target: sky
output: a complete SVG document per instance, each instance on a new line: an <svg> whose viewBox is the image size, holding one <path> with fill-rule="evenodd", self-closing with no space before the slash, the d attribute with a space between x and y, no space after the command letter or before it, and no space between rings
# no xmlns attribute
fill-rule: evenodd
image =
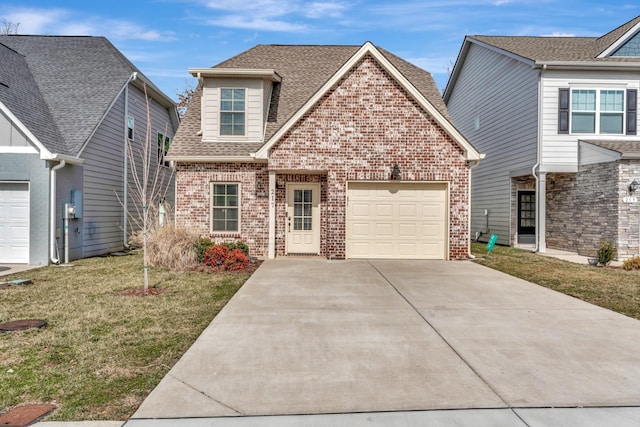
<svg viewBox="0 0 640 427"><path fill-rule="evenodd" d="M438 87L443 92L465 35L566 36L598 37L640 15L640 3L636 0L563 0L434 0L430 1L298 0L73 0L69 1L33 0L0 1L0 22L18 24L18 34L105 36L131 61L166 94L174 99L187 87L195 87L195 81L188 72L189 68L211 67L258 44L339 44L360 45L369 41L432 73Z"/></svg>

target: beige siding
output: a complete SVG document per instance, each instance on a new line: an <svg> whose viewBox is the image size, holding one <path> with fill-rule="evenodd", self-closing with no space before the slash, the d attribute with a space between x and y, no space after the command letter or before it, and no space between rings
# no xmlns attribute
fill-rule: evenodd
<svg viewBox="0 0 640 427"><path fill-rule="evenodd" d="M640 88L640 83L636 74L629 72L607 73L604 77L602 72L582 72L556 70L545 72L543 80L543 126L542 149L541 170L555 172L576 172L578 159L578 139L592 139L596 137L601 140L639 139L635 136L631 137L624 135L584 135L558 134L558 88L567 88L618 89L624 90Z"/></svg>
<svg viewBox="0 0 640 427"><path fill-rule="evenodd" d="M264 133L264 83L262 80L248 79L206 79L204 84L202 112L203 116L203 141L217 141L221 139L219 132L219 108L220 104L219 100L220 88L243 88L247 89L246 96L246 135L243 137L222 137L226 140L243 141L262 141Z"/></svg>
<svg viewBox="0 0 640 427"><path fill-rule="evenodd" d="M509 244L510 226L510 176L514 171L531 170L537 159L537 96L538 74L530 65L494 52L481 46L472 44L450 97L448 107L456 126L479 151L486 154L486 158L473 170L471 184L472 191L471 206L471 238L478 232L498 234L500 243ZM484 210L488 210L488 228Z"/></svg>

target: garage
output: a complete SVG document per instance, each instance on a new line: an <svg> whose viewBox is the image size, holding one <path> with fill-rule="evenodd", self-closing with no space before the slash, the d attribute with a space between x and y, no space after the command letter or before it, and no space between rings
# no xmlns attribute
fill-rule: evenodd
<svg viewBox="0 0 640 427"><path fill-rule="evenodd" d="M0 263L29 263L29 183L0 183Z"/></svg>
<svg viewBox="0 0 640 427"><path fill-rule="evenodd" d="M447 216L448 194L446 183L406 183L384 182L349 182L347 190L346 249L348 258L430 259L447 259L448 214Z"/></svg>

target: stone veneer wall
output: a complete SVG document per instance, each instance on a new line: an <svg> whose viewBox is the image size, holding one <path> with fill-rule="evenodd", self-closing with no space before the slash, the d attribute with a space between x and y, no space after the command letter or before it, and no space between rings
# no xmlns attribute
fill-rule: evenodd
<svg viewBox="0 0 640 427"><path fill-rule="evenodd" d="M576 250L580 255L591 256L596 256L602 239L616 244L618 236L617 230L618 212L618 162L605 162L607 163L592 164L579 166L577 177L577 204L575 212L576 216L575 221L580 227L579 239L576 245Z"/></svg>
<svg viewBox="0 0 640 427"><path fill-rule="evenodd" d="M622 260L634 257L640 255L640 202L625 203L623 198L630 195L628 189L629 185L634 179L640 182L640 162L637 160L628 160L619 160L618 171L618 181L617 196L618 204L617 245L618 259ZM633 195L640 200L640 190Z"/></svg>
<svg viewBox="0 0 640 427"><path fill-rule="evenodd" d="M346 212L346 190L348 181L362 180L371 181L388 181L394 164L399 164L403 181L428 181L449 182L449 259L468 259L469 234L468 229L468 201L469 172L461 149L376 61L366 56L296 124L281 139L271 152L269 168L277 170L315 171L326 172L326 220L330 227L324 228L322 255L334 258L345 258ZM283 250L279 241L278 252Z"/></svg>
<svg viewBox="0 0 640 427"><path fill-rule="evenodd" d="M545 238L547 247L557 249L577 252L580 229L581 228L580 219L581 211L582 207L577 204L576 174L568 174L548 173L546 179L546 234Z"/></svg>

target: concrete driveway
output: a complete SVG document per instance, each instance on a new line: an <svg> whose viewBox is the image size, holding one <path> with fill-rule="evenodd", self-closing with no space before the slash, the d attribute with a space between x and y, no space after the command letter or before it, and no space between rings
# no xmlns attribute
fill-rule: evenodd
<svg viewBox="0 0 640 427"><path fill-rule="evenodd" d="M265 261L146 400L126 426L160 425L151 421L190 419L189 425L304 425L299 421L288 424L279 416L317 414L317 425L337 424L329 418L352 413L350 425L365 425L396 412L400 418L449 416L449 425L492 425L553 425L569 417L584 425L584 418L611 420L611 407L627 407L614 411L623 426L640 424L640 348L640 322L470 262L354 260L340 261L295 258ZM476 420L469 424L451 422L458 415ZM264 416L262 424L241 423ZM587 410L537 409L594 407ZM216 424L203 423L215 416ZM407 422L423 422L426 417Z"/></svg>

